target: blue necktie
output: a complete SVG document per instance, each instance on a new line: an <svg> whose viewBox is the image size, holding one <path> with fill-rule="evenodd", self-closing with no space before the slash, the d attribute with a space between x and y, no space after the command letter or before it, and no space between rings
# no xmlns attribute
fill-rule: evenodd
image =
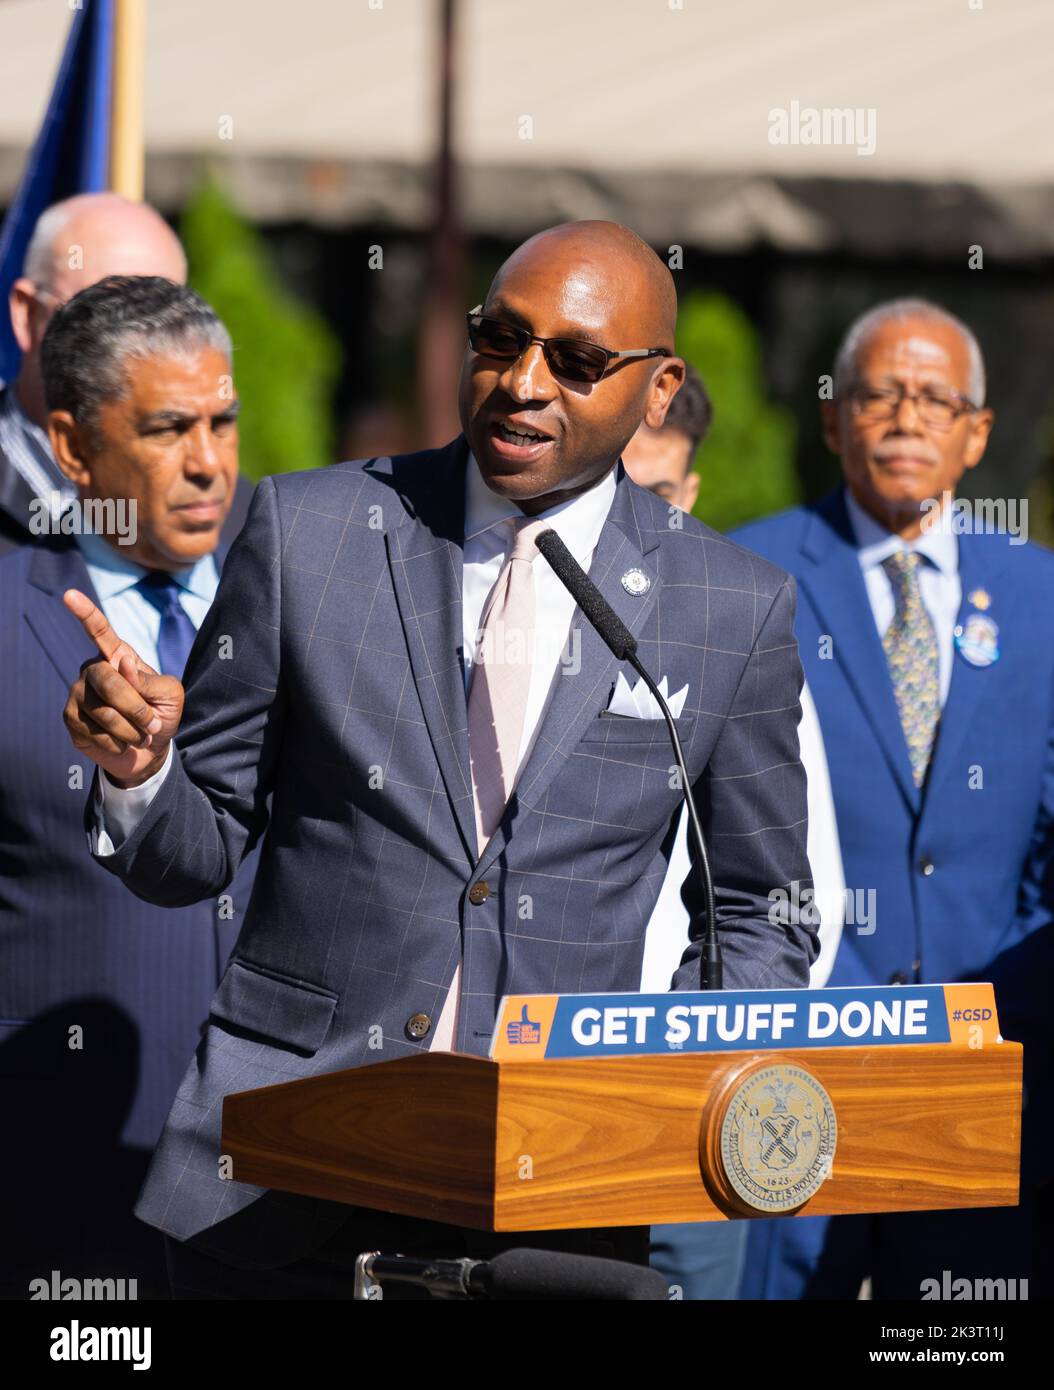
<svg viewBox="0 0 1054 1390"><path fill-rule="evenodd" d="M153 570L139 580L135 587L161 615L158 649L159 664L161 673L182 679L187 658L196 636L195 626L179 601L181 586L169 573Z"/></svg>

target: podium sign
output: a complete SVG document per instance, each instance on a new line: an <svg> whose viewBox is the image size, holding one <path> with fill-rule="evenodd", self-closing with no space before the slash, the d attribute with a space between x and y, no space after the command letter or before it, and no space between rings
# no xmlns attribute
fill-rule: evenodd
<svg viewBox="0 0 1054 1390"><path fill-rule="evenodd" d="M1000 1037L991 985L972 984L866 989L509 997L502 1001L489 1057L432 1051L225 1097L222 1143L239 1181L483 1229L513 1231L717 1220L754 1215L832 1214L1014 1205L1018 1199L1022 1049Z"/></svg>
<svg viewBox="0 0 1054 1390"><path fill-rule="evenodd" d="M681 992L652 995L635 994L506 996L502 1001L489 1055L503 1062L589 1056L663 1055L679 1051L706 1052L765 1048L855 1046L870 1044L960 1044L977 1048L999 1041L994 994L991 984L972 984L802 990Z"/></svg>

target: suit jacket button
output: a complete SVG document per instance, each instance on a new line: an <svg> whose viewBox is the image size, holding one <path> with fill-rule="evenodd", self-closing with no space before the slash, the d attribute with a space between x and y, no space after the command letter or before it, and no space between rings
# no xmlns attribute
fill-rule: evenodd
<svg viewBox="0 0 1054 1390"><path fill-rule="evenodd" d="M935 866L932 860L929 856L923 856L920 860L918 865L920 873L924 876L931 876L935 870Z"/></svg>
<svg viewBox="0 0 1054 1390"><path fill-rule="evenodd" d="M431 1018L427 1014L421 1013L415 1013L406 1023L405 1030L408 1036L415 1041L419 1041L425 1038L430 1031L432 1024Z"/></svg>
<svg viewBox="0 0 1054 1390"><path fill-rule="evenodd" d="M907 975L901 971L896 971L891 975L888 983L891 985L905 985L908 981Z"/></svg>
<svg viewBox="0 0 1054 1390"><path fill-rule="evenodd" d="M491 892L489 884L485 881L479 881L473 884L469 890L468 895L469 902L473 905L481 905L487 901Z"/></svg>

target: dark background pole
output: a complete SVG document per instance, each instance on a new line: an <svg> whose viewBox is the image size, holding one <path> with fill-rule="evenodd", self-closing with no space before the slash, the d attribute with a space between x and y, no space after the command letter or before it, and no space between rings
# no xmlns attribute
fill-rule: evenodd
<svg viewBox="0 0 1054 1390"><path fill-rule="evenodd" d="M440 0L439 67L439 139L435 167L435 216L428 247L424 297L422 305L418 363L418 421L421 447L433 447L449 442L460 430L456 406L457 383L464 343L464 315L471 306L463 302L466 279L466 253L457 210L457 173L453 142L455 87L456 0Z"/></svg>

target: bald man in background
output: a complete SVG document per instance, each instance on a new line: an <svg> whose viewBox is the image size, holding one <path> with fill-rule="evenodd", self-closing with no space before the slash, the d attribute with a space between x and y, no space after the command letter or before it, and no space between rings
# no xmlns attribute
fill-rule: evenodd
<svg viewBox="0 0 1054 1390"><path fill-rule="evenodd" d="M54 459L47 432L47 416L40 362L41 343L54 311L80 291L110 275L158 276L183 284L187 278L187 259L177 236L154 208L110 193L81 194L51 206L41 214L28 243L22 275L12 285L9 301L12 329L22 355L18 376L0 389L0 555L55 528L64 506L78 496ZM252 490L250 481L240 478L220 542L228 545L244 523ZM50 517L49 530L42 530L38 517Z"/></svg>
<svg viewBox="0 0 1054 1390"><path fill-rule="evenodd" d="M507 260L469 321L459 397L463 434L441 449L265 479L228 561L183 684L152 672L83 595L65 596L101 652L71 689L64 717L76 748L99 764L89 806L98 863L159 905L209 898L263 836L259 875L244 927L212 1006L208 1028L181 1086L136 1211L166 1234L177 1297L349 1297L354 1259L364 1249L456 1255L492 1253L501 1238L260 1188L221 1175L221 1110L226 1093L441 1049L487 1055L503 994L637 991L647 922L666 869L662 849L682 800L669 775L670 748L664 719L610 709L621 668L534 546L540 530L554 529L637 639L643 662L679 696L678 727L710 846L726 983L731 988L803 986L817 949L814 929L769 920L769 891L808 879L805 780L796 749L801 673L793 631L794 594L786 574L689 518L671 530L666 505L626 477L619 455L642 421L658 429L683 378L684 362L673 354L677 296L667 266L626 227L594 221L557 226L530 239ZM647 1261L647 1229L515 1234L504 1243L534 1244ZM699 983L701 894L693 874L683 888L697 928L674 983L689 990ZM213 659L220 634L232 638L232 660Z"/></svg>

